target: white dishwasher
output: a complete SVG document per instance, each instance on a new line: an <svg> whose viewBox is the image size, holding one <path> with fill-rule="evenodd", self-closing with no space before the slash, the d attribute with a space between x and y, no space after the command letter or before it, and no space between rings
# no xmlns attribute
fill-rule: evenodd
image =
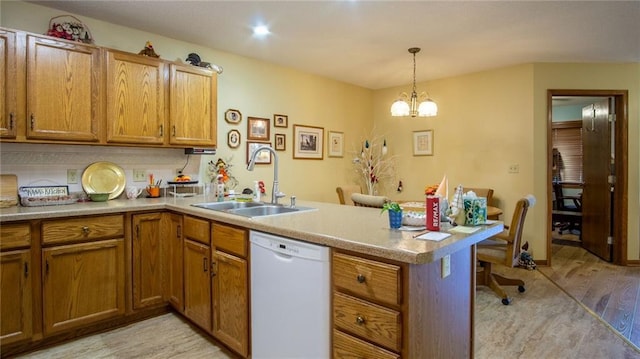
<svg viewBox="0 0 640 359"><path fill-rule="evenodd" d="M251 231L250 237L251 265L251 323L252 359L326 359L331 357L330 334L330 248L259 232Z"/></svg>

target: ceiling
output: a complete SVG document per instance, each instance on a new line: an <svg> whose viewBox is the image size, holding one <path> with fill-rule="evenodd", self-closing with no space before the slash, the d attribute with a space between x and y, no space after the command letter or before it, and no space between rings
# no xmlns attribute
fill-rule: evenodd
<svg viewBox="0 0 640 359"><path fill-rule="evenodd" d="M377 89L409 84L412 78L413 62L407 48L420 46L423 50L416 55L418 82L524 63L545 62L640 62L640 1L363 1L354 0L346 1L111 1L28 1L64 11L142 30L232 53L250 57L372 89ZM272 33L263 39L252 36L251 27L258 24L267 24ZM202 59L215 64L215 59Z"/></svg>

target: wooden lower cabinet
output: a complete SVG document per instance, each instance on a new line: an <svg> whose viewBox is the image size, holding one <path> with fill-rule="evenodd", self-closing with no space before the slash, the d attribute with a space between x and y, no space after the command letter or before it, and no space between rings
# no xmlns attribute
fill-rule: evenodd
<svg viewBox="0 0 640 359"><path fill-rule="evenodd" d="M184 315L193 322L210 333L211 331L211 320L212 316L211 301L210 252L210 246L206 245L188 239L184 241L184 302L185 306Z"/></svg>
<svg viewBox="0 0 640 359"><path fill-rule="evenodd" d="M382 359L401 359L400 355L381 348L366 341L361 340L334 329L333 334L333 358L336 359L371 358Z"/></svg>
<svg viewBox="0 0 640 359"><path fill-rule="evenodd" d="M32 272L30 260L32 251L28 249L0 253L0 281L1 285L0 300L0 343L3 345L20 341L31 338L32 334L32 287L31 282Z"/></svg>
<svg viewBox="0 0 640 359"><path fill-rule="evenodd" d="M43 300L44 330L45 334L51 334L83 326L101 320L123 315L125 311L124 239L113 239L86 243L82 243L46 248L42 249L43 274Z"/></svg>
<svg viewBox="0 0 640 359"><path fill-rule="evenodd" d="M164 240L166 244L167 252L166 262L168 266L166 273L167 279L167 299L174 309L181 313L184 313L184 282L183 277L184 273L183 266L184 268L183 254L184 250L183 245L182 227L183 225L182 215L171 213L166 213L167 225L167 234Z"/></svg>
<svg viewBox="0 0 640 359"><path fill-rule="evenodd" d="M162 213L147 213L143 214L137 214L132 216L132 227L133 233L132 237L133 259L133 308L138 309L150 306L158 305L164 303L163 276L164 255L162 245L165 233L162 230Z"/></svg>

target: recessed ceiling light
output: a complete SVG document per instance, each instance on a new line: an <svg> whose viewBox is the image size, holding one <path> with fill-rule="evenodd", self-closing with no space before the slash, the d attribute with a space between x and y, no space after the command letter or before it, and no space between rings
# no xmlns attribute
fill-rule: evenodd
<svg viewBox="0 0 640 359"><path fill-rule="evenodd" d="M270 33L269 28L265 25L258 25L253 28L253 31L254 35L260 36L264 36L269 34Z"/></svg>

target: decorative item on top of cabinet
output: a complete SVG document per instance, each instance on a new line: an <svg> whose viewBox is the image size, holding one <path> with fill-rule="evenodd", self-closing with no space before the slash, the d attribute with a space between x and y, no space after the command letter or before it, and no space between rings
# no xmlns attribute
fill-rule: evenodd
<svg viewBox="0 0 640 359"><path fill-rule="evenodd" d="M100 125L103 118L101 102L101 83L102 79L100 49L95 46L62 40L58 41L50 38L27 35L27 126L26 135L27 139L64 141L69 142L98 142Z"/></svg>
<svg viewBox="0 0 640 359"><path fill-rule="evenodd" d="M33 269L31 265L31 235L29 223L21 223L9 224L3 223L0 227L0 270L1 278L0 305L0 344L4 345L17 342L31 338L33 330L32 293L32 283Z"/></svg>
<svg viewBox="0 0 640 359"><path fill-rule="evenodd" d="M71 15L61 15L50 18L48 30L46 35L63 39L68 40L81 42L89 44L93 44L93 39L89 27L77 18Z"/></svg>
<svg viewBox="0 0 640 359"><path fill-rule="evenodd" d="M139 55L147 56L150 57L154 58L158 58L161 57L157 54L156 54L152 44L151 41L146 41L145 46L138 54Z"/></svg>
<svg viewBox="0 0 640 359"><path fill-rule="evenodd" d="M0 28L0 134L0 138L16 138L17 130L17 118L18 114L17 101L17 72L16 67L17 63L16 44L16 32Z"/></svg>
<svg viewBox="0 0 640 359"><path fill-rule="evenodd" d="M172 63L170 67L170 89L169 93L170 101L170 112L169 121L171 130L170 131L169 143L173 145L216 146L217 132L217 74L210 70L202 68Z"/></svg>
<svg viewBox="0 0 640 359"><path fill-rule="evenodd" d="M165 141L165 84L164 80L165 72L165 63L156 59L108 49L105 53L107 90L106 94L107 142L154 145L162 145Z"/></svg>

